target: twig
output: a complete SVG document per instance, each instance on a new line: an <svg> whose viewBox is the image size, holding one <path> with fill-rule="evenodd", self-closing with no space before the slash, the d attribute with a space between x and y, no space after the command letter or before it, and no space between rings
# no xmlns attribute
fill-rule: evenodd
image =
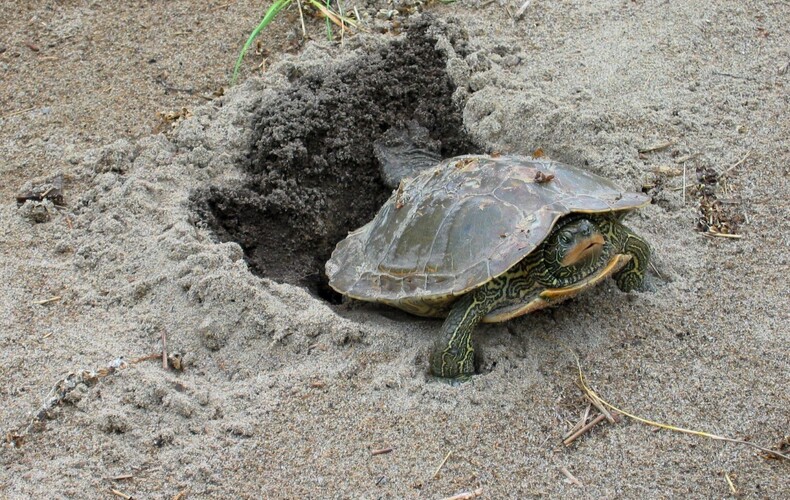
<svg viewBox="0 0 790 500"><path fill-rule="evenodd" d="M731 166L726 169L719 177L724 177L728 175L731 171L742 164L749 157L753 150L751 148L741 159Z"/></svg>
<svg viewBox="0 0 790 500"><path fill-rule="evenodd" d="M687 170L685 162L683 164L682 193L683 204L685 207L686 201L687 177Z"/></svg>
<svg viewBox="0 0 790 500"><path fill-rule="evenodd" d="M737 488L736 490L735 486L728 473L725 472L724 476L729 486L730 490L733 495L737 495L738 493Z"/></svg>
<svg viewBox="0 0 790 500"><path fill-rule="evenodd" d="M58 301L62 299L62 296L55 296L48 299L41 300L37 301L34 301L35 304L42 305Z"/></svg>
<svg viewBox="0 0 790 500"><path fill-rule="evenodd" d="M560 469L562 473L566 476L571 483L576 485L578 486L582 486L582 484L566 467L562 466Z"/></svg>
<svg viewBox="0 0 790 500"><path fill-rule="evenodd" d="M441 469L447 461L452 453L452 450L450 450L436 469L431 477L435 479L438 475Z"/></svg>
<svg viewBox="0 0 790 500"><path fill-rule="evenodd" d="M664 278L655 265L652 261L649 261L649 266L652 271L661 279L663 280Z"/></svg>
<svg viewBox="0 0 790 500"><path fill-rule="evenodd" d="M588 431L593 427L602 421L606 418L604 414L599 414L597 417L577 431L569 437L562 442L566 445L569 445L579 437Z"/></svg>
<svg viewBox="0 0 790 500"><path fill-rule="evenodd" d="M388 447L384 448L371 450L371 455L374 456L386 454L390 453L394 450L392 449L394 448Z"/></svg>
<svg viewBox="0 0 790 500"><path fill-rule="evenodd" d="M18 115L23 114L36 109L36 107L31 107L29 108L21 109L14 111L12 111L4 115L0 115L0 118L4 119L12 117Z"/></svg>
<svg viewBox="0 0 790 500"><path fill-rule="evenodd" d="M122 492L114 489L110 489L110 492L114 495L122 498L125 500L131 500L133 497Z"/></svg>
<svg viewBox="0 0 790 500"><path fill-rule="evenodd" d="M718 237L732 239L742 239L743 235L739 234L721 233L722 232L713 231L707 230L709 231L702 232L702 235L708 237Z"/></svg>
<svg viewBox="0 0 790 500"><path fill-rule="evenodd" d="M112 481L118 481L132 479L134 476L131 474L126 474L117 476L111 478Z"/></svg>
<svg viewBox="0 0 790 500"><path fill-rule="evenodd" d="M209 10L208 12L212 13L219 10L223 9L232 5L234 4L232 3L225 3L227 4L222 4L217 6L210 9Z"/></svg>
<svg viewBox="0 0 790 500"><path fill-rule="evenodd" d="M696 157L700 153L690 153L692 154L685 155L681 157L676 158L674 161L677 165L678 164L684 163Z"/></svg>
<svg viewBox="0 0 790 500"><path fill-rule="evenodd" d="M161 334L162 348L162 367L164 370L168 370L167 356L166 343L166 334L164 330L163 329Z"/></svg>
<svg viewBox="0 0 790 500"><path fill-rule="evenodd" d="M483 488L479 488L475 490L470 492L465 492L455 495L448 497L446 497L442 500L470 500L474 498L483 494Z"/></svg>
<svg viewBox="0 0 790 500"><path fill-rule="evenodd" d="M586 407L584 412L581 417L573 427L562 436L563 441L572 435L580 428L586 423L592 405L588 404Z"/></svg>
<svg viewBox="0 0 790 500"><path fill-rule="evenodd" d="M659 151L667 148L673 145L676 142L673 140L668 140L666 141L642 148L639 148L638 151L641 154L650 152Z"/></svg>

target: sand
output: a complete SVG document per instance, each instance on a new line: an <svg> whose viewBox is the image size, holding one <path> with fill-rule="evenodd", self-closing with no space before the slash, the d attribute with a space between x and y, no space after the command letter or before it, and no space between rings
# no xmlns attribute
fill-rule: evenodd
<svg viewBox="0 0 790 500"><path fill-rule="evenodd" d="M790 461L769 458L752 447L652 428L631 419L599 424L567 447L561 440L589 406L577 384L577 356L591 386L607 401L644 418L778 448L790 431L788 272L788 99L790 6L782 2L531 2L519 19L512 18L521 3L400 4L390 20L383 1L358 4L368 32L329 43L321 19L306 18L309 41L303 41L296 8L288 10L245 61L239 86L226 88L236 53L261 14L244 4L84 2L9 5L0 26L0 242L2 249L0 318L2 430L0 497L133 498L446 497L466 492L481 498L569 497L590 498L720 497L781 498L790 496ZM544 153L652 195L654 203L628 218L627 225L651 242L654 266L644 290L623 295L611 281L556 308L478 329L479 375L455 388L427 377L427 357L441 323L372 304L344 303L322 283L320 268L337 239L372 216L389 191L380 184L372 144L387 128L415 123L430 130L430 141L446 155L470 152ZM62 199L16 204L17 195L44 193L62 177ZM162 367L162 337L168 354L183 367ZM157 118L157 111L183 115L174 126ZM709 228L739 235L735 238L702 235Z"/></svg>

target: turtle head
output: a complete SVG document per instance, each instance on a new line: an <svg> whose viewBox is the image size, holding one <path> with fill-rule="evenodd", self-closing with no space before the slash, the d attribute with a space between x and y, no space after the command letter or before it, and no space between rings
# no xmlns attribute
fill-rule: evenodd
<svg viewBox="0 0 790 500"><path fill-rule="evenodd" d="M560 223L550 235L544 246L544 259L546 271L549 279L547 285L555 287L562 287L570 285L584 278L596 270L602 265L607 253L607 238L595 222L588 217L572 219L564 223Z"/></svg>

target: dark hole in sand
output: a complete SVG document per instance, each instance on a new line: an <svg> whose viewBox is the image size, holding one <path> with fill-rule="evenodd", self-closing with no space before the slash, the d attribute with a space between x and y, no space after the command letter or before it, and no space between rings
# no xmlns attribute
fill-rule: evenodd
<svg viewBox="0 0 790 500"><path fill-rule="evenodd" d="M323 266L339 240L371 219L393 190L383 184L372 144L392 127L404 128L407 122L415 122L429 131L431 140L439 143L443 158L477 150L463 131L461 111L451 100L454 88L445 72L445 56L435 48L436 42L428 33L429 23L423 22L409 28L406 37L346 62L308 70L292 77L292 85L275 104L261 110L248 163L243 167L250 176L242 187L212 186L197 195L197 209L222 241L234 241L241 244L253 272L278 281L299 285L332 302L339 302L339 296L328 287Z"/></svg>

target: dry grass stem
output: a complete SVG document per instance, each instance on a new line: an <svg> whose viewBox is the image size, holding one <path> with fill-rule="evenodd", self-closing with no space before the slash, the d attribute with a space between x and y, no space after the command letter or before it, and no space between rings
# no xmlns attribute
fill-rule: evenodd
<svg viewBox="0 0 790 500"><path fill-rule="evenodd" d="M1 118L5 119L32 111L36 109L36 107L29 107L31 108L19 109L21 110L12 111L4 115L0 116Z"/></svg>
<svg viewBox="0 0 790 500"><path fill-rule="evenodd" d="M226 3L214 7L209 10L210 13L212 13L216 11L221 10L230 6L234 4L232 3Z"/></svg>
<svg viewBox="0 0 790 500"><path fill-rule="evenodd" d="M676 164L679 164L684 163L698 156L698 153L693 153L691 154L685 155L677 158L674 160Z"/></svg>
<svg viewBox="0 0 790 500"><path fill-rule="evenodd" d="M168 370L168 361L166 345L166 334L164 330L161 333L162 351L161 355L162 359L162 367L164 370Z"/></svg>
<svg viewBox="0 0 790 500"><path fill-rule="evenodd" d="M750 149L743 157L734 164L726 169L720 176L720 177L724 177L726 176L732 171L739 166L745 162L748 157L749 157L753 150Z"/></svg>
<svg viewBox="0 0 790 500"><path fill-rule="evenodd" d="M562 473L566 476L571 483L576 485L578 486L582 486L582 484L566 467L562 466L560 469Z"/></svg>
<svg viewBox="0 0 790 500"><path fill-rule="evenodd" d="M617 423L617 421L612 414L608 411L604 405L603 405L594 397L592 395L585 391L585 396L605 417L609 423L613 424ZM581 389L584 390L584 388Z"/></svg>
<svg viewBox="0 0 790 500"><path fill-rule="evenodd" d="M665 149L673 145L676 142L673 140L668 140L663 142L657 143L637 150L641 154L658 151Z"/></svg>
<svg viewBox="0 0 790 500"><path fill-rule="evenodd" d="M470 492L465 492L455 495L448 497L446 497L442 500L470 500L482 495L483 493L483 488L479 488L475 490Z"/></svg>
<svg viewBox="0 0 790 500"><path fill-rule="evenodd" d="M438 475L440 471L447 461L452 453L451 449L446 455L434 472L432 476L435 479Z"/></svg>
<svg viewBox="0 0 790 500"><path fill-rule="evenodd" d="M716 237L732 239L742 239L744 235L738 234L723 233L709 230L701 233L703 236L710 237Z"/></svg>
<svg viewBox="0 0 790 500"><path fill-rule="evenodd" d="M664 278L655 265L651 260L649 263L648 262L650 268L659 278L663 280Z"/></svg>
<svg viewBox="0 0 790 500"><path fill-rule="evenodd" d="M394 450L392 449L394 448L388 447L384 448L371 450L371 455L374 456L386 454L390 453Z"/></svg>
<svg viewBox="0 0 790 500"><path fill-rule="evenodd" d="M337 15L327 8L319 3L315 2L309 2L318 10L333 23L340 28L344 30L345 28L345 23L353 27L356 27L356 23L350 19L342 16Z"/></svg>
<svg viewBox="0 0 790 500"><path fill-rule="evenodd" d="M55 296L48 299L46 299L38 301L34 301L35 304L40 305L48 304L49 303L58 301L62 299L62 296Z"/></svg>
<svg viewBox="0 0 790 500"><path fill-rule="evenodd" d="M739 493L738 492L735 486L728 473L725 472L724 476L729 486L730 490L733 495L737 495Z"/></svg>
<svg viewBox="0 0 790 500"><path fill-rule="evenodd" d="M304 15L301 0L297 0L298 9L299 13L303 39L307 38L305 22L304 21Z"/></svg>
<svg viewBox="0 0 790 500"><path fill-rule="evenodd" d="M114 495L124 499L125 500L131 500L133 497L115 489L110 489L110 492Z"/></svg>
<svg viewBox="0 0 790 500"><path fill-rule="evenodd" d="M683 164L682 183L682 196L683 204L685 207L686 201L687 179L687 169L685 163Z"/></svg>

